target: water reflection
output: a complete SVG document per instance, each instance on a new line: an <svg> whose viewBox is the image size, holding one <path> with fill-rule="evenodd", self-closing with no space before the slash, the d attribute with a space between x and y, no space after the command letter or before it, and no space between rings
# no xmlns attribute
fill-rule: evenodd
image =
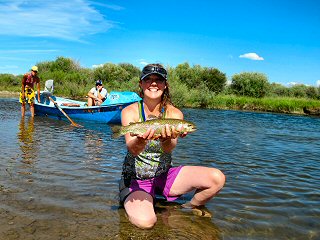
<svg viewBox="0 0 320 240"><path fill-rule="evenodd" d="M168 202L161 200L156 203L155 208L156 214L158 219L157 223L153 229L146 231L138 228L129 223L123 208L119 208L119 217L120 221L119 228L119 233L116 239L186 239L194 240L198 239L209 240L221 239L221 233L218 227L212 223L212 217L202 217L197 215L190 209L183 209L180 204L172 202Z"/></svg>
<svg viewBox="0 0 320 240"><path fill-rule="evenodd" d="M23 163L31 164L34 160L36 157L34 156L36 153L35 143L33 138L34 130L34 118L30 117L26 122L25 118L21 118L19 126L18 138L20 142L20 145L22 160Z"/></svg>
<svg viewBox="0 0 320 240"><path fill-rule="evenodd" d="M197 124L198 130L186 138L181 139L174 153L174 165L186 164L210 166L223 170L227 177L227 183L219 195L205 205L213 216L208 218L195 215L192 211L180 208L181 203L190 200L191 195L185 196L176 203L157 202L155 208L158 219L156 226L150 230L142 230L135 227L128 221L123 208L119 208L118 200L118 182L122 169L122 163L126 153L124 139L111 139L111 129L105 124L80 123L84 128L73 128L68 121L59 121L45 117L39 117L21 119L19 112L20 106L17 100L5 100L0 98L0 135L4 137L0 143L2 154L0 160L0 239L104 239L286 239L320 239L319 223L320 219L320 167L319 163L320 149L320 119L270 114L245 113L241 112L185 109L185 117Z"/></svg>
<svg viewBox="0 0 320 240"><path fill-rule="evenodd" d="M88 130L90 131L86 131L84 135L84 146L86 153L90 154L90 160L99 161L103 160L102 159L101 155L102 156L104 149L104 142L102 136L99 135L102 135L98 132L92 131Z"/></svg>

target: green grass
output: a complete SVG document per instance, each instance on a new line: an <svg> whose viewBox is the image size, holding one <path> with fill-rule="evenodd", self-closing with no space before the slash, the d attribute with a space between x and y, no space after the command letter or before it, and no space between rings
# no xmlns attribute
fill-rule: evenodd
<svg viewBox="0 0 320 240"><path fill-rule="evenodd" d="M170 82L170 91L174 105L178 107L184 107L210 109L216 109L256 111L299 114L303 114L303 108L312 109L320 109L320 100L314 100L305 98L283 97L273 97L255 98L225 94L220 94L218 95L208 90L206 87L200 86L194 89L189 89L187 86L176 79L172 78ZM80 77L77 73L65 77L65 79L55 81L54 89L54 94L58 96L67 97L75 99L85 99L87 92L93 87L92 80L88 81L85 77ZM105 82L104 86L107 88L108 92L113 91L131 91L138 92L139 90L138 84L139 80L137 76L131 81L113 81ZM6 91L20 93L21 87L19 80L20 76L15 78L9 76L5 76L0 83L0 91ZM54 79L54 78L58 79L64 75L60 72L55 72L55 76L49 76ZM44 80L41 83L41 90L44 90Z"/></svg>

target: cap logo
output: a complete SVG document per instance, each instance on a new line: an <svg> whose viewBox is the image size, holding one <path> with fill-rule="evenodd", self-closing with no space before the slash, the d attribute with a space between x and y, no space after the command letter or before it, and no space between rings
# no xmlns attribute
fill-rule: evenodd
<svg viewBox="0 0 320 240"><path fill-rule="evenodd" d="M141 78L140 78L141 80L148 76L152 74L157 74L164 78L166 81L167 79L167 73L166 69L165 69L162 67L157 66L153 66L147 65L149 66L144 67L142 71Z"/></svg>

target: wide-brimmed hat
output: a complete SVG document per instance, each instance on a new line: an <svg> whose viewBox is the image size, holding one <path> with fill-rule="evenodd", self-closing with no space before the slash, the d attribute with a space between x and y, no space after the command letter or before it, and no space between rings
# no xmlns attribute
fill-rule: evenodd
<svg viewBox="0 0 320 240"><path fill-rule="evenodd" d="M32 66L31 70L35 72L38 72L38 67L36 66Z"/></svg>

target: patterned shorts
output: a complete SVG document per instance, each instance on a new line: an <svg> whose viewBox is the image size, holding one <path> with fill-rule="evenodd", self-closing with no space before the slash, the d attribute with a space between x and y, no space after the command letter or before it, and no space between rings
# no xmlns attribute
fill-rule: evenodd
<svg viewBox="0 0 320 240"><path fill-rule="evenodd" d="M25 88L25 95L23 98L22 93L21 91L20 93L19 102L23 104L25 104L27 101L29 104L34 103L35 95L34 90L31 88Z"/></svg>

